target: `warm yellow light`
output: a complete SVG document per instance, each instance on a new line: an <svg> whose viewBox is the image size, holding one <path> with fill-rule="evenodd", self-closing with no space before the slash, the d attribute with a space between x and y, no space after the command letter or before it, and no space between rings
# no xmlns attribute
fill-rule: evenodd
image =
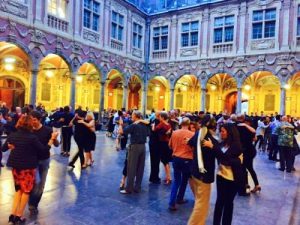
<svg viewBox="0 0 300 225"><path fill-rule="evenodd" d="M290 89L290 85L289 84L285 84L284 87L286 89Z"/></svg>
<svg viewBox="0 0 300 225"><path fill-rule="evenodd" d="M155 91L160 91L160 87L158 86L156 86L155 89Z"/></svg>
<svg viewBox="0 0 300 225"><path fill-rule="evenodd" d="M114 94L110 92L109 91L108 95L111 96Z"/></svg>
<svg viewBox="0 0 300 225"><path fill-rule="evenodd" d="M47 70L45 73L48 78L50 78L54 76L54 75L53 71L51 71Z"/></svg>
<svg viewBox="0 0 300 225"><path fill-rule="evenodd" d="M214 85L211 85L210 89L213 91L214 91L218 88Z"/></svg>
<svg viewBox="0 0 300 225"><path fill-rule="evenodd" d="M11 64L5 64L4 68L6 69L4 70L10 71L14 70L14 66Z"/></svg>
<svg viewBox="0 0 300 225"><path fill-rule="evenodd" d="M76 79L76 81L80 83L81 82L83 81L83 77L81 76L77 76Z"/></svg>
<svg viewBox="0 0 300 225"><path fill-rule="evenodd" d="M183 86L182 89L183 91L187 91L187 87L185 86Z"/></svg>
<svg viewBox="0 0 300 225"><path fill-rule="evenodd" d="M245 90L249 91L251 88L251 86L250 85L246 85L244 86Z"/></svg>
<svg viewBox="0 0 300 225"><path fill-rule="evenodd" d="M163 99L165 97L163 96L159 96L159 99Z"/></svg>
<svg viewBox="0 0 300 225"><path fill-rule="evenodd" d="M249 96L247 94L243 93L242 94L242 99L244 100L248 100L249 98Z"/></svg>
<svg viewBox="0 0 300 225"><path fill-rule="evenodd" d="M14 63L15 63L16 59L11 57L8 57L4 59L5 64L6 63L11 63L9 64Z"/></svg>

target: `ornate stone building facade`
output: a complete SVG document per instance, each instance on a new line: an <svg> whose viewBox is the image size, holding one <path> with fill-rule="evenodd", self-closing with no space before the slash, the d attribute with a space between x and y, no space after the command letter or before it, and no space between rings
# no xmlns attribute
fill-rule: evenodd
<svg viewBox="0 0 300 225"><path fill-rule="evenodd" d="M41 1L37 0L0 0L0 58L1 62L0 75L0 100L8 102L10 106L28 103L42 103L49 110L62 105L70 104L74 107L81 105L95 111L111 108L140 108L145 112L152 109L170 109L177 108L183 111L193 111L200 110L213 111L244 112L285 113L300 117L300 99L298 95L300 86L299 64L300 60L300 0L250 0L210 1L197 1L191 6L166 9L162 11L144 11L140 9L141 4L135 5L131 1L95 0L74 1L60 0ZM180 1L181 6L185 6L184 1Z"/></svg>

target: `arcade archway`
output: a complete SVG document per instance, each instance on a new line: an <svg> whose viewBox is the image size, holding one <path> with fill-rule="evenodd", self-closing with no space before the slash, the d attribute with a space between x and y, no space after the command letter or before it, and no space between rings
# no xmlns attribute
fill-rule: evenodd
<svg viewBox="0 0 300 225"><path fill-rule="evenodd" d="M71 84L71 75L68 64L64 60L63 58L58 55L54 54L48 54L40 63L38 76L37 87L37 102L43 104L47 110L52 110L58 107L61 107L70 104Z"/></svg>
<svg viewBox="0 0 300 225"><path fill-rule="evenodd" d="M25 103L29 102L31 75L31 62L29 56L19 47L13 44L6 42L0 42L0 102L5 102L8 108L14 107L18 106L23 107Z"/></svg>
<svg viewBox="0 0 300 225"><path fill-rule="evenodd" d="M242 96L244 96L244 99L248 99L248 111L245 112L249 114L252 113L256 113L260 114L263 112L265 115L277 112L279 112L280 108L280 80L274 75L268 71L257 71L246 78L243 84L242 91ZM242 111L243 113L246 109L246 106Z"/></svg>
<svg viewBox="0 0 300 225"><path fill-rule="evenodd" d="M175 98L174 104L174 108L179 109L182 111L192 112L201 110L200 109L200 85L198 80L196 76L192 75L185 75L178 79L175 86L174 94Z"/></svg>
<svg viewBox="0 0 300 225"><path fill-rule="evenodd" d="M148 85L147 100L147 110L148 112L153 109L158 110L168 110L169 108L169 86L168 82L165 77L161 76L155 76L154 78L150 80Z"/></svg>
<svg viewBox="0 0 300 225"><path fill-rule="evenodd" d="M229 74L223 73L219 73L221 74L216 74L209 79L206 86L207 90L206 101L206 110L210 112L214 112L219 113L217 112L223 111L230 114L231 113L235 113L235 112L237 105L237 83L235 79L231 76Z"/></svg>
<svg viewBox="0 0 300 225"><path fill-rule="evenodd" d="M79 68L78 73L76 76L76 107L80 106L84 109L87 109L93 111L99 111L100 97L101 90L100 79L100 74L96 67L93 64L89 63L85 63Z"/></svg>
<svg viewBox="0 0 300 225"><path fill-rule="evenodd" d="M136 75L134 75L130 77L128 84L128 91L129 89L128 98L128 109L141 109L141 105L142 89L142 82L140 78Z"/></svg>
<svg viewBox="0 0 300 225"><path fill-rule="evenodd" d="M286 114L289 115L296 117L300 117L300 95L299 97L300 89L300 72L298 72L295 74L289 79L287 84L285 88L287 89L286 96Z"/></svg>
<svg viewBox="0 0 300 225"><path fill-rule="evenodd" d="M116 70L117 69L112 69L109 73L107 78L106 81L105 96L105 108L108 109L116 109L118 110L122 108L124 99L123 100L124 92L123 94L124 88L124 80L123 76L120 71Z"/></svg>

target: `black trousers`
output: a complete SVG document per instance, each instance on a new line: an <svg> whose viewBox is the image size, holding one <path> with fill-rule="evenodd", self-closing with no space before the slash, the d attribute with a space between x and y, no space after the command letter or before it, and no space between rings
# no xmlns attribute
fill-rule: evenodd
<svg viewBox="0 0 300 225"><path fill-rule="evenodd" d="M244 156L244 161L243 163L246 168L250 174L252 178L254 183L256 186L260 184L259 183L258 180L257 175L253 167L253 165L254 157L249 157L245 155ZM246 175L246 181L248 181L248 177L247 172ZM248 182L246 183L249 184Z"/></svg>
<svg viewBox="0 0 300 225"><path fill-rule="evenodd" d="M127 134L126 136L125 134L123 138L121 138L120 146L122 150L126 149L126 147L128 138Z"/></svg>
<svg viewBox="0 0 300 225"><path fill-rule="evenodd" d="M279 150L279 148L277 144L278 139L278 135L276 135L272 134L271 139L271 145L269 151L269 159L271 160L275 160L277 159L277 155Z"/></svg>
<svg viewBox="0 0 300 225"><path fill-rule="evenodd" d="M234 181L227 180L222 177L218 175L217 178L217 200L215 206L214 214L213 225L220 225L222 220L222 225L231 225L233 212L233 206L234 206L233 202L238 190L238 186L236 185Z"/></svg>
<svg viewBox="0 0 300 225"><path fill-rule="evenodd" d="M127 177L127 169L128 155L128 150L126 153L126 157L124 162L123 173L122 171L123 176Z"/></svg>
<svg viewBox="0 0 300 225"><path fill-rule="evenodd" d="M152 182L158 182L160 181L159 174L160 157L160 153L158 145L158 143L154 144L156 143L149 142L150 158L150 163L151 169L149 181Z"/></svg>
<svg viewBox="0 0 300 225"><path fill-rule="evenodd" d="M71 164L75 164L75 163L77 160L79 156L80 160L81 166L83 165L85 160L84 156L84 152L83 141L82 142L81 138L75 136L77 135L74 135L74 139L78 147L78 151L74 156L70 163Z"/></svg>
<svg viewBox="0 0 300 225"><path fill-rule="evenodd" d="M280 152L279 150L280 156L280 169L285 170L286 168L287 172L291 172L293 165L294 158L292 154L292 148L283 146L280 146Z"/></svg>
<svg viewBox="0 0 300 225"><path fill-rule="evenodd" d="M62 140L63 144L62 142L63 151L66 152L70 152L71 145L72 129L71 127L62 127Z"/></svg>

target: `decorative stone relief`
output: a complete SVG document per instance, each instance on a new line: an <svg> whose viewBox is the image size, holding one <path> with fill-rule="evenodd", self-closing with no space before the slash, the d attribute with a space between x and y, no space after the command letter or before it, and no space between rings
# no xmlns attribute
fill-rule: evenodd
<svg viewBox="0 0 300 225"><path fill-rule="evenodd" d="M10 0L0 0L0 11L4 11L4 12L12 14L19 17L27 19L28 15L28 7L24 5L14 1Z"/></svg>
<svg viewBox="0 0 300 225"><path fill-rule="evenodd" d="M72 47L72 52L76 54L80 54L82 49L82 48L81 44L77 42L73 42Z"/></svg>
<svg viewBox="0 0 300 225"><path fill-rule="evenodd" d="M197 54L197 48L191 48L187 49L181 49L180 52L180 56L183 57L196 56Z"/></svg>
<svg viewBox="0 0 300 225"><path fill-rule="evenodd" d="M113 8L113 10L121 14L126 15L127 10L126 9L126 8L115 1L113 1L112 0L111 5Z"/></svg>
<svg viewBox="0 0 300 225"><path fill-rule="evenodd" d="M145 22L145 20L141 17L135 13L132 13L132 16L133 20L141 25L143 25Z"/></svg>
<svg viewBox="0 0 300 225"><path fill-rule="evenodd" d="M251 49L254 50L267 50L275 48L275 40L273 39L268 39L266 40L252 40L251 45Z"/></svg>
<svg viewBox="0 0 300 225"><path fill-rule="evenodd" d="M260 6L266 6L272 2L274 1L272 0L256 0L256 4Z"/></svg>
<svg viewBox="0 0 300 225"><path fill-rule="evenodd" d="M83 38L87 40L95 43L99 43L100 41L100 35L92 31L91 31L84 29L83 32Z"/></svg>
<svg viewBox="0 0 300 225"><path fill-rule="evenodd" d="M134 48L132 50L132 55L140 58L142 57L142 50Z"/></svg>
<svg viewBox="0 0 300 225"><path fill-rule="evenodd" d="M43 45L45 44L43 38L44 40L45 36L44 32L41 31L37 29L35 29L35 31L34 29L32 33L31 42L32 42Z"/></svg>

